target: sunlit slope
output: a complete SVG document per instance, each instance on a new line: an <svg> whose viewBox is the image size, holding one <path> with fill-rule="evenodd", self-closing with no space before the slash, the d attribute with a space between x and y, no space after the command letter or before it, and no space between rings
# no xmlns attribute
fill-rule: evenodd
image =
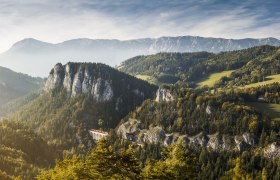
<svg viewBox="0 0 280 180"><path fill-rule="evenodd" d="M197 83L197 87L202 87L204 86L213 87L215 84L216 83L223 77L227 77L231 75L230 74L234 71L232 70L228 70L230 71L224 71L217 73L210 74L210 75L201 81Z"/></svg>
<svg viewBox="0 0 280 180"><path fill-rule="evenodd" d="M240 88L248 88L261 86L274 83L276 82L280 82L280 74L276 74L278 75L273 75L265 77L265 80L262 82L255 83L249 84L243 87Z"/></svg>

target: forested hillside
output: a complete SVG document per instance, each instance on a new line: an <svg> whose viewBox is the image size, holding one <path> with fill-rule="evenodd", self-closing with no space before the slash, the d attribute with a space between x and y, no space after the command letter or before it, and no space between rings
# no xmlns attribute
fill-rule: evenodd
<svg viewBox="0 0 280 180"><path fill-rule="evenodd" d="M158 102L149 100L146 101L132 113L123 120L117 131L118 135L127 142L141 144L141 148L136 148L136 153L139 159L147 166L142 170L145 172L149 166L149 177L156 177L161 176L162 170L155 171L157 164L162 161L152 163L146 159L163 159L166 157L161 155L158 150L174 144L182 144L197 153L188 156L196 159L194 164L196 176L200 179L237 178L247 178L257 179L265 176L269 179L275 179L279 178L279 170L280 166L279 162L280 140L280 122L272 117L270 113L260 111L250 104L253 103L278 103L278 94L280 85L278 83L257 88L243 89L245 90L235 89L212 93L204 90L184 89L171 87L170 91L174 97L174 101L162 101ZM120 147L123 141L114 142L114 147ZM177 177L174 175L166 176L171 179ZM154 144L154 146L149 146L146 144ZM188 162L186 158L183 162Z"/></svg>
<svg viewBox="0 0 280 180"><path fill-rule="evenodd" d="M160 53L155 55L145 56L139 56L123 62L118 68L120 70L140 78L147 75L146 79L151 82L157 84L175 84L179 86L190 87L196 87L196 84L214 73L231 70L234 71L228 79L224 78L218 83L220 87L224 87L239 86L256 82L263 81L265 76L278 74L277 65L279 58L279 48L271 46L260 46L243 50L228 52L224 52L216 54L211 54L203 52L199 53Z"/></svg>
<svg viewBox="0 0 280 180"><path fill-rule="evenodd" d="M54 164L54 159L57 157L54 150L41 138L29 129L21 124L16 122L6 120L1 122L0 123L0 179L12 179L16 177L20 177L24 179L33 179L41 170L46 169L50 167Z"/></svg>
<svg viewBox="0 0 280 180"><path fill-rule="evenodd" d="M262 87L242 89L230 89L223 91L210 92L206 89L188 89L164 86L166 93L170 92L173 96L172 100L164 98L157 101L147 100L134 111L124 118L115 131L111 131L107 140L101 140L88 156L81 158L77 154L71 157L67 157L56 164L55 168L41 173L38 179L55 179L63 177L73 177L78 179L87 178L93 179L97 178L104 179L113 178L122 179L126 178L131 179L238 179L279 179L280 175L279 153L280 149L279 136L280 122L274 119L268 114L254 108L250 103L280 103L278 94L280 85L276 83ZM124 138L119 132L126 131Z"/></svg>
<svg viewBox="0 0 280 180"><path fill-rule="evenodd" d="M270 46L262 46L239 51L227 52L215 54L205 52L197 53L161 53L149 56L138 56L123 63L119 69L137 77L134 77L103 64L95 63L68 63L64 65L59 63L51 70L43 91L39 94L32 94L11 103L6 108L6 112L11 112L9 118L14 122L20 122L41 136L48 144L55 148L62 160L57 162L54 168L39 173L38 179L61 179L62 177L82 179L106 179L110 178L123 179L272 179L279 179L280 137L280 109L279 82L277 81L279 65L279 48ZM93 140L89 132L90 128L108 132L109 136L97 142ZM151 85L147 81L157 84L170 84L159 86ZM38 170L47 167L38 165ZM35 169L32 177L39 172ZM22 107L25 102L29 102Z"/></svg>
<svg viewBox="0 0 280 180"><path fill-rule="evenodd" d="M88 63L69 63L63 67L61 64L56 65L50 73L49 77L45 86L45 91L30 103L10 115L11 119L22 122L27 126L34 130L51 144L55 146L60 150L69 149L73 148L81 152L86 149L92 147L92 139L89 134L88 130L93 129L100 129L108 131L111 128L115 128L123 117L142 103L147 98L153 99L156 87L146 82L120 72L108 66L102 64Z"/></svg>
<svg viewBox="0 0 280 180"><path fill-rule="evenodd" d="M0 67L0 115L0 117L2 112L1 110L1 106L5 104L10 101L25 95L29 94L29 93L38 91L43 85L43 79L39 78L34 78L24 74L13 72L13 71L6 68Z"/></svg>

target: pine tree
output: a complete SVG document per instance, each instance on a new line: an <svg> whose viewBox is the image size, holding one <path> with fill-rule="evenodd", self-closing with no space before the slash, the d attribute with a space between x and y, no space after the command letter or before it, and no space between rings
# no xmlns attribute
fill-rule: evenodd
<svg viewBox="0 0 280 180"><path fill-rule="evenodd" d="M262 180L267 180L268 178L267 177L267 173L266 168L263 168L262 171Z"/></svg>
<svg viewBox="0 0 280 180"><path fill-rule="evenodd" d="M195 178L197 174L196 169L196 160L193 155L189 153L187 149L182 146L177 144L172 146L168 147L166 151L163 155L164 159L156 162L152 161L149 162L147 166L143 169L142 176L147 179L193 179Z"/></svg>

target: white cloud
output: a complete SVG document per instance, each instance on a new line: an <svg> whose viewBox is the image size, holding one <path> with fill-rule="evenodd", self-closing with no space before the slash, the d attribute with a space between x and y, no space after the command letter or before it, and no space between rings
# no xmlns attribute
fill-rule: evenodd
<svg viewBox="0 0 280 180"><path fill-rule="evenodd" d="M106 0L102 1L75 0L63 1L47 0L39 2L34 0L22 1L2 1L0 4L0 36L2 40L0 44L0 51L6 50L15 42L24 38L30 37L49 42L60 42L68 39L85 37L89 38L124 39L165 36L188 35L193 35L230 38L261 37L274 37L279 38L280 34L278 30L280 25L279 16L275 10L270 12L270 8L276 8L272 4L267 7L261 6L253 0L239 5L232 3L225 4L223 1L216 1L216 4L211 1L169 1L165 0L159 1L134 1L122 0L110 1Z"/></svg>

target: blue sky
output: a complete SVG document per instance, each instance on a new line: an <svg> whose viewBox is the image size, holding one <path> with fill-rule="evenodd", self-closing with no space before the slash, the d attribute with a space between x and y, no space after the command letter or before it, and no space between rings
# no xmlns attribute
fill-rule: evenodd
<svg viewBox="0 0 280 180"><path fill-rule="evenodd" d="M77 38L119 39L123 40L127 39L138 38L168 36L191 35L209 37L238 38L243 38L250 37L254 38L273 37L280 38L280 0L274 0L184 0L85 0L0 0L0 35L1 39L0 48L0 52L7 50L14 43L22 39L30 37L44 41L55 43L70 39Z"/></svg>

